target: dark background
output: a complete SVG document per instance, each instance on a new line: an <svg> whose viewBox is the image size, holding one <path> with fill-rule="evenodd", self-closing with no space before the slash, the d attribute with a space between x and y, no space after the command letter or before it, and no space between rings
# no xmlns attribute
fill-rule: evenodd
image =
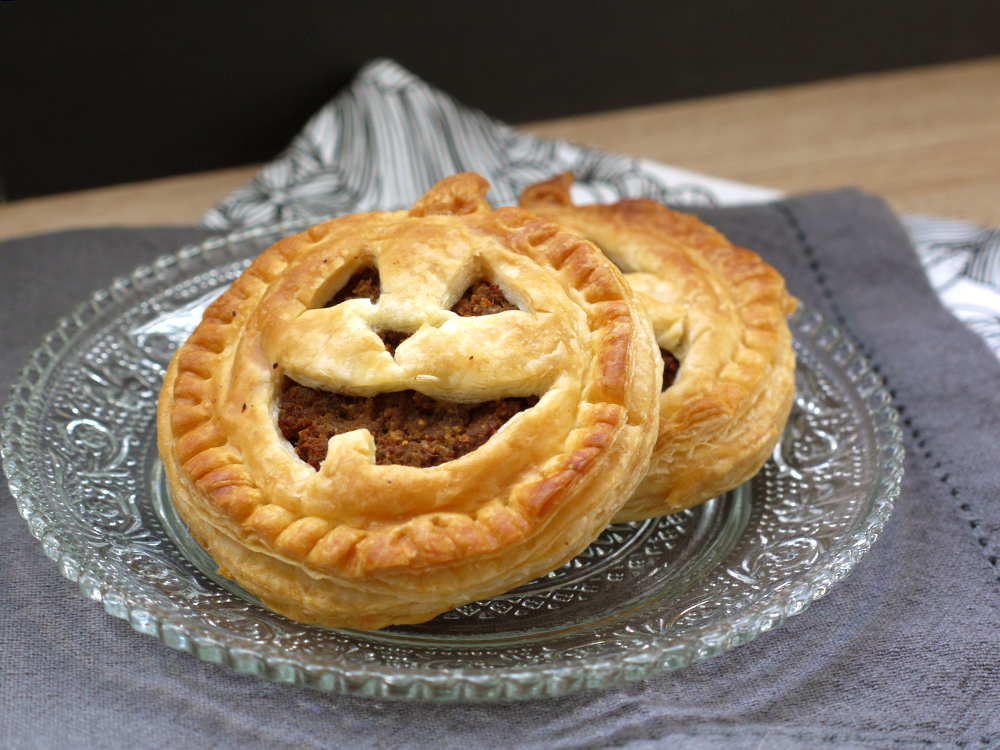
<svg viewBox="0 0 1000 750"><path fill-rule="evenodd" d="M513 123L833 77L1000 54L1000 2L996 0L838 0L831 2L760 0L688 0L684 2L398 2L342 2L331 0L185 0L0 0L0 197L7 200L265 161L276 155L318 108L333 96L367 60L386 55L464 102Z"/></svg>

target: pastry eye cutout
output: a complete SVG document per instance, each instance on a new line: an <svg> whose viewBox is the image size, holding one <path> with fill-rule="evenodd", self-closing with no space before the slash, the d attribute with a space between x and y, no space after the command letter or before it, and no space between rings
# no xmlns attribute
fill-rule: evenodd
<svg viewBox="0 0 1000 750"><path fill-rule="evenodd" d="M470 285L456 303L452 306L451 311L462 317L475 317L496 314L507 311L520 309L516 305L509 301L499 286L484 280L480 280Z"/></svg>
<svg viewBox="0 0 1000 750"><path fill-rule="evenodd" d="M517 282L513 279L505 277L503 273L492 267L491 263L481 255L477 255L468 261L455 276L450 285L451 290L463 289L461 295L457 297L449 295L450 299L455 301L450 306L450 311L461 317L481 317L510 311L525 310L522 297L523 293L517 289ZM506 290L514 290L515 299L510 299ZM444 304L448 305L449 299L444 299Z"/></svg>
<svg viewBox="0 0 1000 750"><path fill-rule="evenodd" d="M355 271L344 286L322 307L330 308L349 300L356 299L368 299L373 305L377 303L381 296L381 280L377 267L371 264L362 266ZM385 346L387 352L394 357L397 347L413 334L409 332L382 329L375 331Z"/></svg>
<svg viewBox="0 0 1000 750"><path fill-rule="evenodd" d="M330 438L356 430L367 429L375 444L376 465L397 465L418 468L431 468L460 458L482 446L514 415L535 405L539 397L507 398L476 404L467 404L436 400L412 390L379 394L370 398L348 396L302 386L291 382L282 395L278 420L279 429L301 459L318 471L326 457Z"/></svg>
<svg viewBox="0 0 1000 750"><path fill-rule="evenodd" d="M326 308L332 307L352 299L368 299L373 305L377 303L381 295L381 280L377 267L371 264L365 264L358 268L336 294L322 306Z"/></svg>
<svg viewBox="0 0 1000 750"><path fill-rule="evenodd" d="M158 410L157 435L175 509L222 570L270 608L295 620L331 627L373 628L424 621L457 606L506 591L559 567L591 544L644 477L655 440L661 366L650 322L637 297L597 248L522 208L491 209L484 199L489 187L483 178L468 173L443 180L408 210L341 216L266 249L208 311L168 368ZM488 281L521 309L467 317L450 310L478 281ZM481 287L478 292L480 313L508 306ZM413 332L399 343L392 332ZM319 418L308 414L323 399ZM279 415L283 393L290 407ZM341 426L324 434L331 419Z"/></svg>

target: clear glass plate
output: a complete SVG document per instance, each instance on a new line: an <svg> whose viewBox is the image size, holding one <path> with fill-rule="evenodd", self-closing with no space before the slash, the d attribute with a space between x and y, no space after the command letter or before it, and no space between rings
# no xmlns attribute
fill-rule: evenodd
<svg viewBox="0 0 1000 750"><path fill-rule="evenodd" d="M707 658L750 640L805 608L851 570L880 533L899 491L903 452L897 418L877 375L840 332L813 313L801 310L792 320L798 362L796 403L783 439L761 473L745 486L690 511L648 522L610 526L592 546L566 566L507 595L461 607L424 625L367 632L306 627L269 612L232 582L222 578L173 512L156 452L155 401L171 353L197 323L203 308L273 241L304 227L289 223L213 240L140 268L96 294L45 338L14 386L5 413L0 449L12 492L31 531L64 574L114 616L128 620L135 629L207 661L272 680L347 694L396 699L478 701L553 696L641 679Z"/></svg>

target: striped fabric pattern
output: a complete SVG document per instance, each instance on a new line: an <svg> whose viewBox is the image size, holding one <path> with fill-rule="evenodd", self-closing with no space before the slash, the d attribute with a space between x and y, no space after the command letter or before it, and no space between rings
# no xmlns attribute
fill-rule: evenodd
<svg viewBox="0 0 1000 750"><path fill-rule="evenodd" d="M606 202L628 197L645 197L679 206L720 206L764 202L781 197L778 191L723 180L632 157L583 147L563 140L541 138L522 132L452 99L392 61L383 59L370 63L359 72L352 84L314 115L285 151L261 170L250 183L232 193L202 219L204 226L228 230L298 219L313 223L353 212L407 208L437 181L456 172L471 171L484 175L493 186L488 198L493 206L514 205L524 187L567 170L575 174L574 199L579 203ZM922 216L907 216L902 219L935 290L949 309L987 342L1000 359L1000 232L963 222Z"/></svg>
<svg viewBox="0 0 1000 750"><path fill-rule="evenodd" d="M946 307L970 329L980 335L998 358L1000 358L1000 231L963 221L918 215L910 215L901 217L932 286Z"/></svg>

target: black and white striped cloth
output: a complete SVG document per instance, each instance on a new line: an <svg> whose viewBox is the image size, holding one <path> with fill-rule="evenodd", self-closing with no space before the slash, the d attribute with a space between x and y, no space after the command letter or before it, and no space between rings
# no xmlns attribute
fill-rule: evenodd
<svg viewBox="0 0 1000 750"><path fill-rule="evenodd" d="M918 215L908 215L901 218L932 285L945 306L970 329L982 337L996 356L1000 359L1000 230L980 226L969 222Z"/></svg>
<svg viewBox="0 0 1000 750"><path fill-rule="evenodd" d="M410 205L437 181L455 172L472 171L484 175L493 186L488 198L494 206L513 205L524 187L566 170L575 174L574 199L579 203L611 201L627 197L646 197L679 206L720 206L767 202L782 197L778 191L724 180L633 157L586 148L564 141L535 137L460 104L390 60L377 60L361 70L351 85L320 110L278 158L266 165L250 183L234 192L205 216L202 223L211 228L234 229L294 219L312 222L359 211L400 209ZM935 290L951 312L982 337L1000 359L1000 232L965 222L924 216L903 216L903 222Z"/></svg>

